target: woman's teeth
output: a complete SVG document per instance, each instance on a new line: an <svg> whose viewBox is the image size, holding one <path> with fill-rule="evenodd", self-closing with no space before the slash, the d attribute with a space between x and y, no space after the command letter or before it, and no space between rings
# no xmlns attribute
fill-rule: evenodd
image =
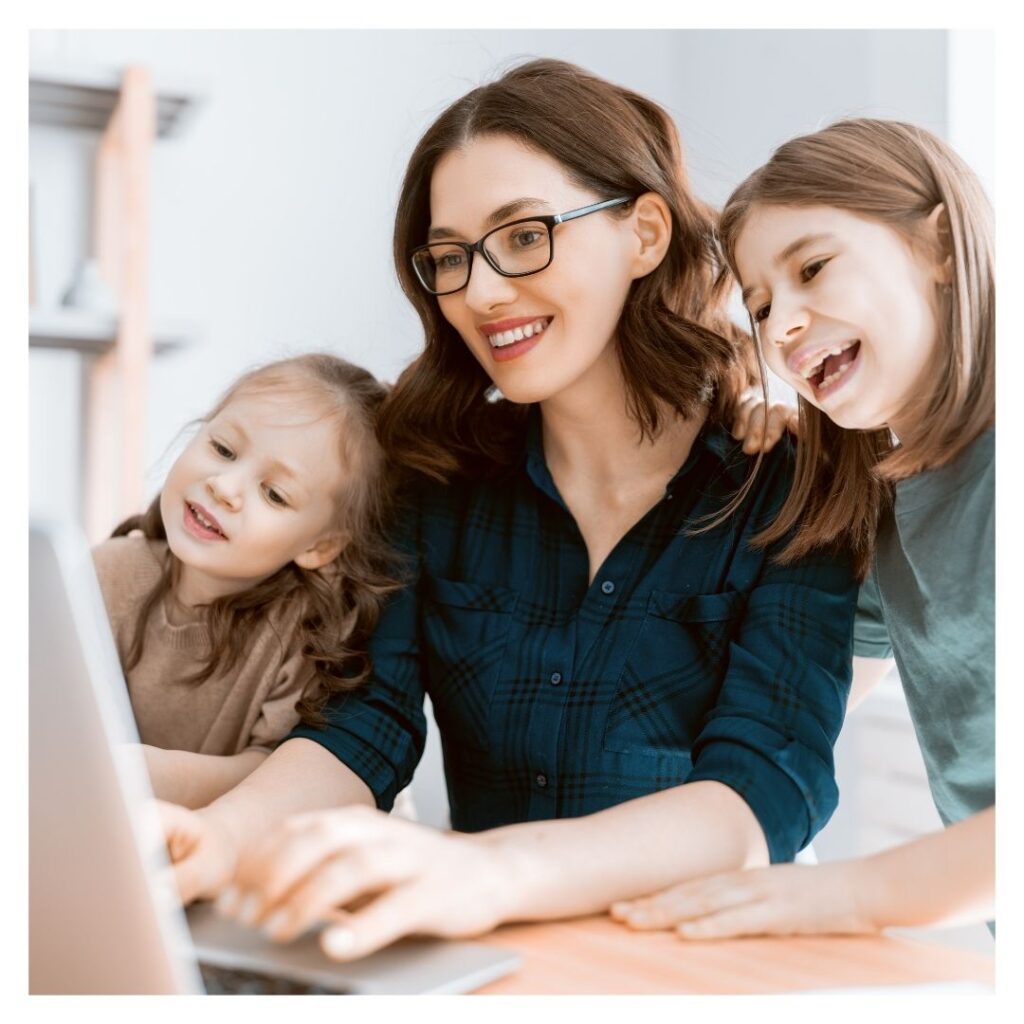
<svg viewBox="0 0 1024 1024"><path fill-rule="evenodd" d="M542 332L550 324L550 319L543 318L528 324L509 330L489 335L489 342L494 347L503 347L534 336Z"/></svg>

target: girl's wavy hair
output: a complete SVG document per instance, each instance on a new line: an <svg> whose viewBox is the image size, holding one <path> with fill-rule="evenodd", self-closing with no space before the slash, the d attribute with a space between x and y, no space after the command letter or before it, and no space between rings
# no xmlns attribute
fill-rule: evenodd
<svg viewBox="0 0 1024 1024"><path fill-rule="evenodd" d="M738 279L735 255L736 242L752 209L758 205L825 205L883 222L932 259L950 258L951 284L938 291L941 339L931 378L905 412L914 426L894 445L889 429L857 431L842 429L806 400L799 398L799 440L794 485L775 522L756 539L765 545L794 533L780 555L784 561L797 559L819 545L839 542L851 545L862 577L869 568L879 516L891 498L891 483L950 462L995 421L995 302L993 213L991 206L974 172L947 144L923 128L896 121L852 118L787 142L737 188L726 203L720 219L720 242L726 263ZM940 253L922 231L926 218L942 203L948 218L948 234L942 229ZM765 364L758 350L762 379Z"/></svg>
<svg viewBox="0 0 1024 1024"><path fill-rule="evenodd" d="M755 359L749 338L729 321L724 310L731 281L721 268L715 244L714 212L690 192L677 130L668 114L653 101L562 61L542 58L513 68L492 83L474 89L448 107L426 131L408 162L394 222L393 255L401 287L419 316L425 333L425 350L401 375L381 413L381 438L392 460L443 482L456 474L490 474L511 465L521 453L528 406L487 400L492 382L441 312L437 300L419 285L410 262L410 250L426 240L431 221L430 190L433 171L441 158L480 136L507 136L559 161L572 181L601 199L654 192L663 197L672 214L672 238L667 254L658 268L632 284L617 327L616 342L629 410L645 438L654 438L662 427L659 402L689 418L711 401L713 417L721 418L731 408L738 392L755 378ZM597 216L623 216L633 208L628 203Z"/></svg>
<svg viewBox="0 0 1024 1024"><path fill-rule="evenodd" d="M299 643L305 660L315 673L296 707L303 721L314 725L323 722L322 709L333 693L353 690L366 680L372 668L367 646L386 596L399 586L391 571L397 563L384 537L392 489L383 452L376 436L376 421L387 389L367 371L330 354L311 353L279 361L251 370L230 386L200 423L208 422L239 396L266 394L292 397L322 411L337 424L338 458L346 471L346 484L337 500L335 525L349 540L334 561L316 571L304 570L292 562L253 587L202 606L211 641L210 652L204 664L182 683L198 687L216 672L229 672L240 660L253 633L269 623L274 629L284 610L297 617L296 635L280 638L283 644ZM148 621L180 577L181 561L167 548L161 578L140 607L124 668L127 673L141 660ZM127 519L112 532L114 538L140 530L149 540L167 540L158 494L145 513Z"/></svg>

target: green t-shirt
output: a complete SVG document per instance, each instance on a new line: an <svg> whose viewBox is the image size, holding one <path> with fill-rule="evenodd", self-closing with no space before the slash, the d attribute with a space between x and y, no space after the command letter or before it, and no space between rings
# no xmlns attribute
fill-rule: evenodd
<svg viewBox="0 0 1024 1024"><path fill-rule="evenodd" d="M980 435L953 463L897 483L894 507L883 519L878 536L873 576L862 587L855 630L855 654L871 657L886 657L894 654L928 775L931 792L941 818L947 826L995 804L994 723L994 537L995 429Z"/></svg>

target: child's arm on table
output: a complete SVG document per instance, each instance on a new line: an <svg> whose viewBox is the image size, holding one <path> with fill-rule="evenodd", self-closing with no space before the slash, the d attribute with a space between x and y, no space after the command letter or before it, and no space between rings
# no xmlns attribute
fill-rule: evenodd
<svg viewBox="0 0 1024 1024"><path fill-rule="evenodd" d="M235 755L211 755L179 750L168 750L143 743L142 748L154 794L160 799L194 809L206 806L241 782L267 758L269 750L252 747Z"/></svg>
<svg viewBox="0 0 1024 1024"><path fill-rule="evenodd" d="M702 939L767 934L872 933L887 927L946 927L988 920L994 918L994 806L941 831L867 857L811 866L791 864L723 874L677 885L649 898L616 903L611 916L635 929L675 929L684 938Z"/></svg>

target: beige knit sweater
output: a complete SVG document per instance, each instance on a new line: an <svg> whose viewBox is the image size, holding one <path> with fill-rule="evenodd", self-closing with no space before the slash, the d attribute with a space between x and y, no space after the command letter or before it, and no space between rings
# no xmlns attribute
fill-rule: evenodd
<svg viewBox="0 0 1024 1024"><path fill-rule="evenodd" d="M294 707L312 674L292 640L296 615L287 610L253 634L241 659L228 673L218 672L197 687L178 683L196 670L209 646L208 630L200 620L177 626L169 623L162 606L154 610L147 629L142 660L126 675L129 694L141 741L158 747L216 755L233 755L248 749L272 750L299 719ZM122 665L131 645L138 610L159 577L167 544L134 536L109 539L93 549L94 561Z"/></svg>

